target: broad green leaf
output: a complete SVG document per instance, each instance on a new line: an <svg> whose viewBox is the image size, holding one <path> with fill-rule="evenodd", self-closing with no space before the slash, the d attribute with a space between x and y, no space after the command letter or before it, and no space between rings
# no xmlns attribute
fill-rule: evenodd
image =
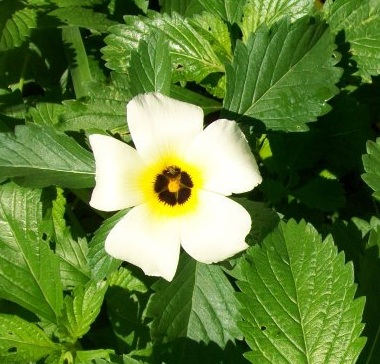
<svg viewBox="0 0 380 364"><path fill-rule="evenodd" d="M91 325L99 314L107 288L107 284L105 281L97 282L91 281L85 286L79 286L75 288L72 294L65 297L63 310L60 319L60 329L67 333L69 337L73 342L87 333Z"/></svg>
<svg viewBox="0 0 380 364"><path fill-rule="evenodd" d="M364 168L366 172L362 176L363 180L371 187L374 192L373 195L377 200L380 200L380 138L376 138L376 142L370 140L367 143L367 154L362 156Z"/></svg>
<svg viewBox="0 0 380 364"><path fill-rule="evenodd" d="M0 362L9 364L15 363L24 363L36 361L54 352L59 352L61 348L59 344L53 343L37 325L26 321L17 316L13 315L0 314Z"/></svg>
<svg viewBox="0 0 380 364"><path fill-rule="evenodd" d="M84 7L76 6L64 6L66 7L61 7L50 12L48 15L56 18L60 20L63 24L73 26L81 27L102 32L107 32L109 27L117 23L107 18L106 14L96 12L90 9Z"/></svg>
<svg viewBox="0 0 380 364"><path fill-rule="evenodd" d="M164 37L164 35L160 33L152 33L152 35L148 36L147 41L143 40L140 41L137 51L132 51L130 63L128 70L130 81L130 89L132 94L136 95L147 92L160 92L167 95L170 93L171 77L171 62L168 44Z"/></svg>
<svg viewBox="0 0 380 364"><path fill-rule="evenodd" d="M201 13L205 9L202 5L199 0L184 0L180 1L176 0L161 0L160 2L161 8L161 12L170 14L177 13L182 16L187 18L195 14Z"/></svg>
<svg viewBox="0 0 380 364"><path fill-rule="evenodd" d="M241 28L244 42L247 42L251 34L255 32L261 24L266 24L269 28L282 18L288 17L293 21L309 13L314 4L314 0L248 0L244 6L243 19L241 24Z"/></svg>
<svg viewBox="0 0 380 364"><path fill-rule="evenodd" d="M238 297L242 307L241 313L244 319L239 325L252 351L244 355L253 363L331 363L354 363L363 347L365 342L364 338L359 337L363 329L361 319L364 306L364 298L354 299L356 288L352 264L345 264L343 254L338 254L331 237L323 241L314 228L304 222L297 224L293 219L286 224L282 222L278 229L266 237L261 247L256 246L249 249L245 260L241 260L241 271L243 275L238 284L241 290Z"/></svg>
<svg viewBox="0 0 380 364"><path fill-rule="evenodd" d="M51 185L58 185L62 187L72 187L77 188L86 187L90 187L94 185L94 162L91 153L82 148L75 140L64 134L55 131L51 128L31 124L27 125L16 126L15 133L4 133L0 134L0 178L5 177L16 178L18 182L31 187L43 187Z"/></svg>
<svg viewBox="0 0 380 364"><path fill-rule="evenodd" d="M344 31L345 39L350 45L350 52L359 69L357 73L364 78L365 81L370 81L371 77L380 74L380 2L377 0L337 0L329 4L326 18L333 32L337 33L342 30Z"/></svg>
<svg viewBox="0 0 380 364"><path fill-rule="evenodd" d="M65 217L66 209L66 200L61 189L57 189L57 198L53 201L52 212L52 217L54 232L55 253L59 257L60 263L61 280L66 289L80 285L85 285L90 278L91 272L87 260L87 254L88 248L87 241L83 238L74 239L66 223Z"/></svg>
<svg viewBox="0 0 380 364"><path fill-rule="evenodd" d="M0 11L3 13L0 17L0 24L5 21L5 25L2 30L0 38L0 52L15 48L21 46L26 39L30 37L32 29L37 27L37 10L29 8L25 8L17 10L12 14L10 18L6 20L1 18L7 13L1 9L6 6L6 1L4 4L0 4Z"/></svg>
<svg viewBox="0 0 380 364"><path fill-rule="evenodd" d="M147 39L148 35L154 32L162 33L168 42L172 61L172 67L175 71L173 74L173 81L193 81L200 82L208 75L215 72L224 72L224 66L218 58L209 42L203 37L193 28L188 20L175 13L171 17L166 14L163 15L155 13L151 18L141 17L125 17L126 25L118 25L110 28L111 34L105 38L107 45L102 51L107 62L108 67L118 72L123 73L127 71L132 49L137 49L140 39Z"/></svg>
<svg viewBox="0 0 380 364"><path fill-rule="evenodd" d="M216 265L202 264L183 254L180 260L176 275L171 283L161 280L153 287L156 292L152 298L148 307L147 315L154 318L151 327L151 334L154 340L173 340L177 338L186 337L195 341L207 343L212 341L222 348L229 342L241 337L240 331L235 324L239 318L238 309L239 305L233 294L233 288L220 267Z"/></svg>
<svg viewBox="0 0 380 364"><path fill-rule="evenodd" d="M89 246L88 258L90 267L91 267L92 279L98 281L108 276L117 269L121 262L121 261L114 258L107 254L104 248L104 243L106 238L108 234L118 221L124 217L128 210L121 210L103 222L102 226L95 232L93 238L90 243Z"/></svg>
<svg viewBox="0 0 380 364"><path fill-rule="evenodd" d="M341 74L341 70L333 66L339 61L334 53L335 46L333 36L329 32L325 24L306 17L299 20L292 24L286 19L280 22L270 30L265 26L260 27L249 39L246 44L239 42L236 46L233 63L226 70L227 83L224 104L227 114L239 119L243 117L259 119L270 129L288 131L301 131L309 129L306 124L329 110L329 105L325 102L339 91L336 86Z"/></svg>
<svg viewBox="0 0 380 364"><path fill-rule="evenodd" d="M48 242L43 239L47 234L44 226L43 209L46 208L44 198L40 190L33 190L20 187L12 183L0 185L0 297L16 303L31 311L50 322L56 323L63 303L63 296L58 259L49 248Z"/></svg>

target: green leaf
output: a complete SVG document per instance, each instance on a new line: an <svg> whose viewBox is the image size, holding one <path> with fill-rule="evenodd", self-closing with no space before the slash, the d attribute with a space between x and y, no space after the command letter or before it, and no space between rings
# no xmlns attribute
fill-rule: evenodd
<svg viewBox="0 0 380 364"><path fill-rule="evenodd" d="M107 311L108 317L112 326L113 331L119 340L118 351L123 352L144 348L150 340L148 325L144 321L145 310L151 293L144 282L130 270L123 267L121 267L108 277L109 287L106 295Z"/></svg>
<svg viewBox="0 0 380 364"><path fill-rule="evenodd" d="M268 28L272 27L276 22L285 17L289 17L293 21L308 14L314 5L313 1L307 0L248 0L245 5L243 13L244 15L241 25L241 29L243 34L243 41L247 42L251 34L255 32L261 24L266 24Z"/></svg>
<svg viewBox="0 0 380 364"><path fill-rule="evenodd" d="M0 362L9 364L14 363L23 363L36 361L54 352L60 351L60 345L53 343L39 327L33 323L28 322L14 315L0 314Z"/></svg>
<svg viewBox="0 0 380 364"><path fill-rule="evenodd" d="M184 0L180 1L176 0L161 0L160 2L161 8L161 12L170 14L177 13L182 16L187 18L195 14L201 13L204 9L199 0Z"/></svg>
<svg viewBox="0 0 380 364"><path fill-rule="evenodd" d="M197 0L208 13L217 15L217 16L231 24L240 22L243 12L244 5L247 0L216 0L212 1L204 0Z"/></svg>
<svg viewBox="0 0 380 364"><path fill-rule="evenodd" d="M364 78L365 81L370 82L371 77L380 74L380 4L378 0L364 0L360 1L352 0L338 0L329 5L326 19L334 33L344 30L345 39L350 45L350 52L359 69L357 73Z"/></svg>
<svg viewBox="0 0 380 364"><path fill-rule="evenodd" d="M345 264L343 254L338 254L330 236L324 242L312 226L303 222L298 224L291 219L287 224L283 223L264 240L262 247L255 246L249 249L245 260L241 262L242 279L237 283L242 292L237 294L242 306L241 312L244 319L239 325L252 351L245 355L252 363L354 363L365 343L365 339L359 337L364 325L360 322L364 306L364 298L354 299L356 287L354 283L352 264Z"/></svg>
<svg viewBox="0 0 380 364"><path fill-rule="evenodd" d="M339 91L336 86L341 74L341 70L333 66L337 63L337 58L333 56L335 46L333 37L329 32L325 24L306 17L299 20L292 24L286 19L280 22L270 30L264 26L260 27L249 39L246 44L239 42L236 46L233 63L226 69L227 85L224 107L236 119L236 114L246 117L258 119L264 122L265 126L270 129L288 131L301 131L309 129L306 124L329 110L329 105L325 102Z"/></svg>
<svg viewBox="0 0 380 364"><path fill-rule="evenodd" d="M168 44L162 33L152 33L152 35L148 36L147 41L141 40L137 51L132 51L131 56L130 65L128 71L130 82L130 87L132 95L137 95L141 93L152 92L160 92L167 95L170 93L171 77L171 62Z"/></svg>
<svg viewBox="0 0 380 364"><path fill-rule="evenodd" d="M92 270L92 278L97 281L102 279L108 276L118 268L121 262L121 261L114 258L107 254L104 248L104 244L107 236L111 230L116 224L119 220L123 218L128 211L129 210L121 210L103 222L102 226L95 232L93 238L90 243L89 248L88 257L90 266Z"/></svg>
<svg viewBox="0 0 380 364"><path fill-rule="evenodd" d="M87 241L83 239L74 240L64 217L66 212L66 200L61 189L57 189L57 198L53 201L52 214L52 218L54 229L55 254L59 257L60 263L61 280L66 289L86 284L90 278L90 268L87 261L87 254L88 248Z"/></svg>
<svg viewBox="0 0 380 364"><path fill-rule="evenodd" d="M30 187L43 187L51 185L58 185L62 187L72 187L76 188L89 187L94 186L94 163L92 154L85 150L73 139L64 134L59 133L50 128L31 124L29 125L16 126L15 133L4 133L0 134L0 177L16 177L17 182Z"/></svg>
<svg viewBox="0 0 380 364"><path fill-rule="evenodd" d="M107 32L109 27L117 23L107 18L106 14L96 12L91 9L86 8L78 6L67 6L65 7L61 7L50 12L48 15L58 19L66 25L80 27L98 31L101 32Z"/></svg>
<svg viewBox="0 0 380 364"><path fill-rule="evenodd" d="M168 42L172 63L172 67L175 71L173 74L173 81L193 81L200 82L208 75L215 72L224 72L224 66L218 58L209 42L203 37L193 28L188 20L175 13L171 17L166 14L163 15L155 13L152 18L140 17L125 17L127 25L118 25L110 28L111 34L105 38L107 45L102 51L107 62L108 67L121 73L127 72L132 49L137 49L140 39L146 40L149 35L154 32L162 33Z"/></svg>
<svg viewBox="0 0 380 364"><path fill-rule="evenodd" d="M31 311L50 322L56 323L63 304L63 297L62 286L60 278L59 261L50 249L48 243L42 239L47 234L44 228L43 209L47 207L43 205L44 199L40 190L31 190L17 186L12 183L0 185L0 297L16 303Z"/></svg>
<svg viewBox="0 0 380 364"><path fill-rule="evenodd" d="M37 27L37 12L35 9L27 8L20 9L15 11L7 20L3 18L7 11L2 11L2 8L7 6L5 1L5 3L0 5L0 25L5 21L5 25L2 30L0 38L0 52L1 52L21 46L26 39L30 37L32 29Z"/></svg>
<svg viewBox="0 0 380 364"><path fill-rule="evenodd" d="M73 296L70 295L65 297L64 306L60 320L60 329L66 331L73 342L87 333L91 325L95 320L99 313L103 302L104 296L108 286L105 281L98 282L90 281L85 287L81 286L76 287L73 292Z"/></svg>
<svg viewBox="0 0 380 364"><path fill-rule="evenodd" d="M380 138L376 138L376 142L370 140L367 143L367 154L362 156L364 168L366 172L362 175L362 179L371 187L374 192L373 195L377 200L380 200Z"/></svg>
<svg viewBox="0 0 380 364"><path fill-rule="evenodd" d="M239 305L233 294L233 288L220 267L216 265L202 264L183 254L180 259L176 275L171 283L161 280L154 285L155 293L150 302L147 315L154 318L151 328L151 334L154 339L159 341L163 339L172 340L182 337L186 337L195 341L207 343L212 341L224 349L228 341L233 341L241 336L240 330L236 327L236 322L239 318L238 309Z"/></svg>

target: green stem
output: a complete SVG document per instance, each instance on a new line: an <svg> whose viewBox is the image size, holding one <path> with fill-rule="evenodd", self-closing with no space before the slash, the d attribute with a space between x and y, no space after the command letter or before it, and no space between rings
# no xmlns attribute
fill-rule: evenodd
<svg viewBox="0 0 380 364"><path fill-rule="evenodd" d="M62 28L62 37L65 48L66 57L68 61L73 84L76 96L77 99L88 96L88 85L92 80L90 69L86 52L83 42L79 27L75 26L67 26Z"/></svg>

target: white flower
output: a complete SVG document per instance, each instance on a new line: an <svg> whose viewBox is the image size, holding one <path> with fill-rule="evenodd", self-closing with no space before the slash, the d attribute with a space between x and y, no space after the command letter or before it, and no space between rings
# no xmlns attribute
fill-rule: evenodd
<svg viewBox="0 0 380 364"><path fill-rule="evenodd" d="M161 276L171 282L176 270L181 246L193 258L206 264L221 261L247 248L245 238L251 227L251 217L241 205L226 197L232 194L249 191L261 182L261 177L254 157L242 132L233 120L217 120L203 130L203 112L199 107L172 99L157 93L148 93L134 98L127 104L127 119L130 132L136 149L112 137L96 134L90 136L90 143L94 153L96 165L96 185L89 205L99 210L112 211L133 207L111 230L105 242L105 250L112 256L138 266L148 275Z"/></svg>

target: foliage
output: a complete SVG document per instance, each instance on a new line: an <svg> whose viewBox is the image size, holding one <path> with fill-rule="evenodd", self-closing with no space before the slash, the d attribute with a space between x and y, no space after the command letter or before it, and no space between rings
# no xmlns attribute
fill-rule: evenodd
<svg viewBox="0 0 380 364"><path fill-rule="evenodd" d="M380 352L379 231L380 167L379 102L380 86L380 4L378 0L291 0L162 0L158 2L143 0L0 0L0 362L7 363L89 364L94 363L208 363L377 363ZM125 105L134 95L155 90L202 107L208 123L219 118L237 119L257 159L264 182L252 192L234 199L248 210L252 218L252 229L246 240L251 247L239 256L214 265L201 264L183 253L174 281L170 282L142 275L139 269L108 256L103 248L106 235L127 211L110 214L93 210L88 204L94 181L94 159L87 140L91 133L110 134L128 143L132 141L125 120Z"/></svg>

